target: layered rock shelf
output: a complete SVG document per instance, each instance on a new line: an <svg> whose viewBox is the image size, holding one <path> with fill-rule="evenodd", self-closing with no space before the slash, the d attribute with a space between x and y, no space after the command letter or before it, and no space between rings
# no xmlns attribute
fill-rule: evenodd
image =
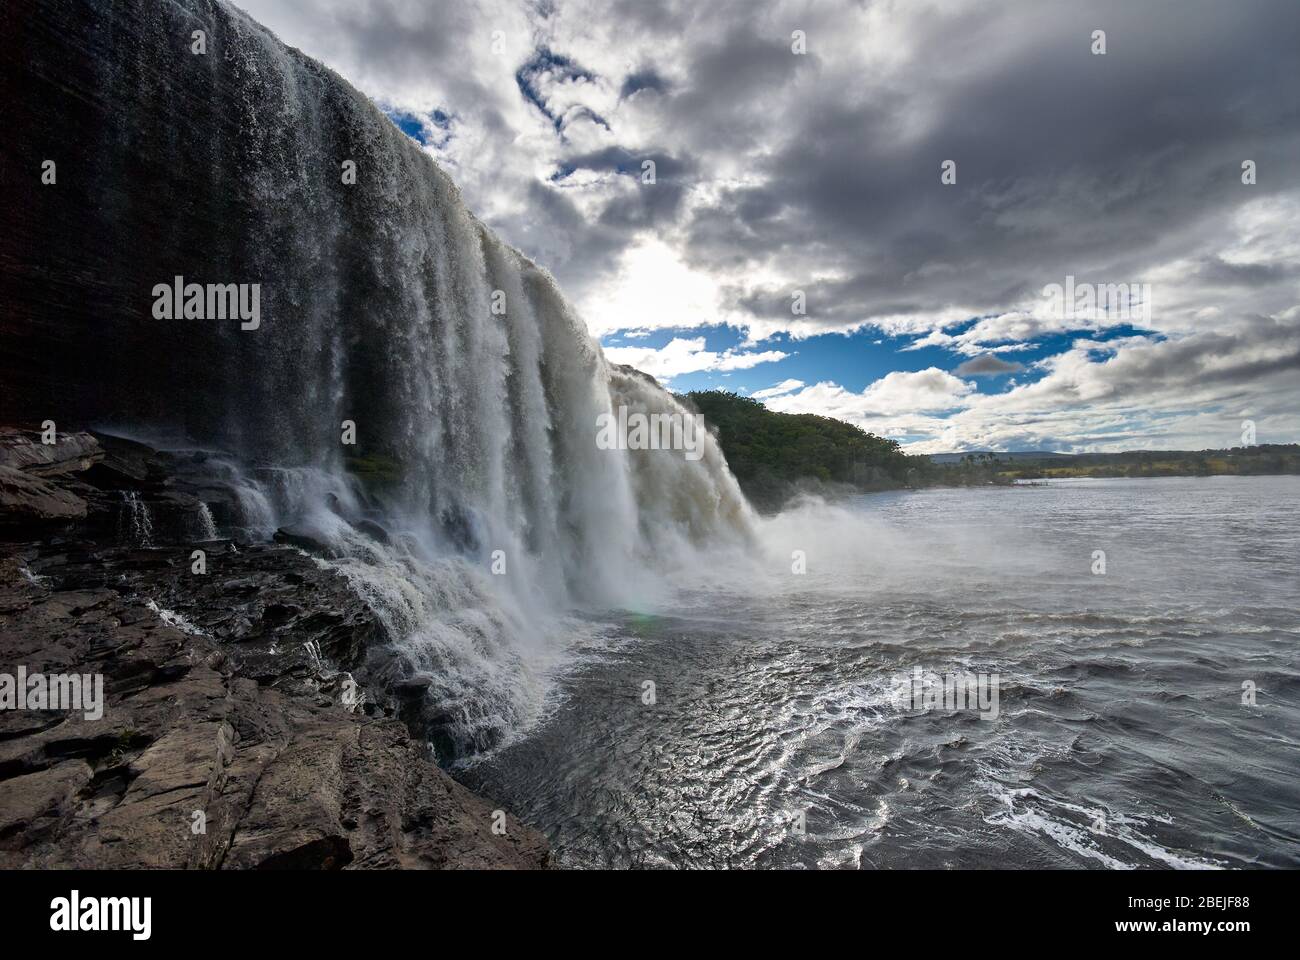
<svg viewBox="0 0 1300 960"><path fill-rule="evenodd" d="M453 780L407 723L402 694L390 694L372 654L385 643L382 626L340 575L298 543L203 539L222 508L219 488L208 487L193 463L120 438L75 431L45 445L36 431L0 429L0 672L103 675L105 704L99 720L68 710L0 709L0 867L177 868L540 868L548 862L545 838ZM194 573L194 550L202 550L204 573Z"/></svg>

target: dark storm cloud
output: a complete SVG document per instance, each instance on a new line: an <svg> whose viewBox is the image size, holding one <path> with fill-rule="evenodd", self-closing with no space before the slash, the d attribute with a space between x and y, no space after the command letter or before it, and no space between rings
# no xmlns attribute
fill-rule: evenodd
<svg viewBox="0 0 1300 960"><path fill-rule="evenodd" d="M1300 333L1294 324L1283 324L1267 317L1245 317L1231 334L1205 333L1177 341L1167 341L1154 345L1153 349L1123 354L1112 361L1115 373L1109 384L1117 394L1142 396L1166 392L1163 388L1178 386L1199 388L1223 386L1237 389L1244 395L1261 382L1276 375L1294 376L1300 369Z"/></svg>
<svg viewBox="0 0 1300 960"><path fill-rule="evenodd" d="M562 179L578 170L588 170L640 177L646 160L654 160L656 180L682 183L695 174L697 164L690 158L676 157L661 149L649 149L634 151L618 145L573 155L565 159L561 173L552 179Z"/></svg>
<svg viewBox="0 0 1300 960"><path fill-rule="evenodd" d="M620 99L626 99L642 91L649 91L661 94L667 90L667 83L654 69L643 69L630 74L625 78L620 89Z"/></svg>
<svg viewBox="0 0 1300 960"><path fill-rule="evenodd" d="M1287 1L1240 4L1151 2L1051 6L1051 17L1033 14L1042 5L1001 5L921 22L907 81L849 96L833 71L822 70L808 97L795 96L798 109L773 118L751 165L761 182L725 192L695 213L688 239L692 260L729 268L746 256L756 264L772 258L849 275L807 290L823 307L809 319L831 329L914 306L937 310L954 303L991 311L1068 273L1100 272L1105 279L1137 279L1143 266L1194 253L1246 197L1277 195L1300 187L1298 117L1300 6ZM721 43L698 50L689 73L695 85L673 100L692 107L688 125L723 108L734 120L717 119L712 137L743 150L746 127L775 82L795 83L796 57L749 34L723 34ZM788 290L739 291L733 305L760 316ZM1239 165L1250 158L1266 173L1253 188L1241 185ZM1241 269L1232 282L1284 280L1278 271ZM1108 54L1092 56L1088 38L1097 27L1107 29ZM957 162L957 185L940 184L940 163ZM710 154L702 142L697 149L706 165Z"/></svg>
<svg viewBox="0 0 1300 960"><path fill-rule="evenodd" d="M682 208L687 190L696 174L697 164L691 157L676 157L656 148L635 152L621 147L611 147L568 157L550 181L561 185L580 170L614 174L628 179L635 189L618 193L604 205L597 220L601 226L625 232L624 243L629 242L631 233L658 225L675 223ZM649 184L643 180L647 161L653 162L654 182Z"/></svg>
<svg viewBox="0 0 1300 960"><path fill-rule="evenodd" d="M502 220L496 227L515 238L518 246L545 267L559 262L568 265L565 275L566 281L576 286L592 285L610 276L616 271L625 240L623 233L598 223L590 224L565 192L534 182L527 192L528 209L519 215Z"/></svg>
<svg viewBox="0 0 1300 960"><path fill-rule="evenodd" d="M597 76L577 63L570 57L556 53L544 46L537 49L533 56L516 71L515 80L522 96L542 113L552 124L557 132L562 131L566 118L552 110L541 88L541 82L544 77L552 82L577 81L596 82ZM596 117L597 121L608 129L608 125L602 118ZM588 108L587 113L594 115Z"/></svg>
<svg viewBox="0 0 1300 960"><path fill-rule="evenodd" d="M369 77L400 87L426 76L442 102L483 133L462 143L485 145L488 154L449 158L457 178L478 198L536 193L523 179L535 141L520 137L518 105L551 127L557 173L549 190L573 190L570 172L656 157L659 192L588 191L582 218L607 243L626 250L649 231L675 248L692 267L727 286L727 307L772 327L786 318L792 281L815 307L799 322L804 333L891 318L917 331L958 309L978 315L1007 311L1068 274L1103 282L1137 282L1150 267L1187 259L1188 281L1252 291L1247 309L1275 312L1295 279L1283 266L1225 260L1218 246L1245 200L1286 197L1300 191L1300 5L1292 0L1180 0L902 4L657 0L525 4L488 0L469 5L421 0L318 0L307 12L288 0L252 0L249 6L300 25L337 59L360 65ZM483 56L497 27L526 46L512 46L504 59ZM556 274L582 298L569 273L591 273L578 263L555 262ZM957 162L957 185L940 184L940 163ZM1242 160L1257 164L1258 184L1240 184ZM1089 50L1095 29L1106 30L1106 55ZM806 36L806 56L790 50L794 29Z"/></svg>
<svg viewBox="0 0 1300 960"><path fill-rule="evenodd" d="M789 34L759 34L753 24L741 18L739 27L728 27L725 31L705 30L701 44L691 48L683 69L690 82L672 95L667 105L676 125L713 151L753 150L767 147L773 127L780 128L782 118L773 115L769 96L789 82L798 71L808 66L807 58L792 55Z"/></svg>
<svg viewBox="0 0 1300 960"><path fill-rule="evenodd" d="M1231 263L1217 256L1207 258L1198 265L1195 274L1197 278L1216 285L1234 285L1248 287L1264 287L1300 278L1300 263L1283 264Z"/></svg>
<svg viewBox="0 0 1300 960"><path fill-rule="evenodd" d="M958 376L996 376L1024 370L1024 366L1020 363L1003 360L992 354L984 354L961 363L953 372Z"/></svg>

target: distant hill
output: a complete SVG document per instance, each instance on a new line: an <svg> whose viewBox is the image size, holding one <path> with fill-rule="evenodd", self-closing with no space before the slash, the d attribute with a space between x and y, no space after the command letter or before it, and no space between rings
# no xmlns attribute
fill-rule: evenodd
<svg viewBox="0 0 1300 960"><path fill-rule="evenodd" d="M1010 484L1018 480L1076 477L1146 477L1281 474L1300 474L1300 445L1268 445L1205 451L1141 451L1072 455L1052 451L976 452L911 455L902 452L897 441L877 436L852 425L832 418L811 414L791 414L772 411L756 400L726 391L694 391L677 398L704 415L706 425L717 437L727 461L749 499L759 510L774 510L803 488L827 494L924 486Z"/></svg>
<svg viewBox="0 0 1300 960"><path fill-rule="evenodd" d="M1035 461L1041 461L1061 459L1066 461L1074 455L1050 451L999 452L993 451L968 451L957 453L945 453L929 455L932 462L942 464L959 462L973 455L978 459L982 458L986 455L990 455L1001 461L1008 462L1024 460Z"/></svg>
<svg viewBox="0 0 1300 960"><path fill-rule="evenodd" d="M1079 454L1063 458L1057 455L1036 459L1017 460L1013 464L1002 454L993 454L1002 475L1012 479L1029 479L1075 477L1134 477L1290 474L1300 473L1300 444L1262 444L1253 446L1197 451L1133 451Z"/></svg>

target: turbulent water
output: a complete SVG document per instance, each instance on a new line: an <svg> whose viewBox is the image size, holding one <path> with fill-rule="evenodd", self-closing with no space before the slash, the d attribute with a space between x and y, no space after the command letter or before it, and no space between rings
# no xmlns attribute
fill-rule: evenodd
<svg viewBox="0 0 1300 960"><path fill-rule="evenodd" d="M563 684L563 703L528 736L467 770L470 783L549 832L561 863L574 866L947 867L1223 867L1300 865L1300 612L1300 477L1082 481L1012 489L943 490L866 497L850 507L805 506L762 524L760 552L683 571L683 593L670 612L624 619ZM927 672L989 672L1000 676L999 716L983 720L977 711L916 710L898 700L915 666ZM806 552L806 574L791 573L792 551ZM1093 573L1097 550L1105 551L1105 573ZM1254 685L1255 704L1243 704L1246 682ZM645 681L654 681L654 704L646 704Z"/></svg>

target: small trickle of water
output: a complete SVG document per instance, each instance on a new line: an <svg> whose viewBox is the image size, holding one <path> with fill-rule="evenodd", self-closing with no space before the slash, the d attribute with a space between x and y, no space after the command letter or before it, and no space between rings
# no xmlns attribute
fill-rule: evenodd
<svg viewBox="0 0 1300 960"><path fill-rule="evenodd" d="M135 491L122 491L124 506L120 516L121 537L136 546L153 547L153 527L151 514L148 506Z"/></svg>
<svg viewBox="0 0 1300 960"><path fill-rule="evenodd" d="M156 614L163 623L170 627L176 628L187 634L199 636L207 636L206 632L194 624L181 614L159 606L154 600L149 599L145 605Z"/></svg>
<svg viewBox="0 0 1300 960"><path fill-rule="evenodd" d="M206 541L215 540L219 536L215 520L208 505L204 502L200 502L198 514L200 526L200 531L202 539Z"/></svg>
<svg viewBox="0 0 1300 960"><path fill-rule="evenodd" d="M19 568L20 575L29 583L34 586L41 587L45 587L49 585L49 578L44 576L33 573L28 567L24 566Z"/></svg>

